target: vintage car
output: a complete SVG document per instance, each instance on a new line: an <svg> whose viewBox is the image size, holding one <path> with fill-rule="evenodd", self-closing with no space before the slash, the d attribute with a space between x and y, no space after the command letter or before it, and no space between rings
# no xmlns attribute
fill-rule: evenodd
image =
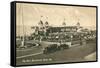
<svg viewBox="0 0 100 68"><path fill-rule="evenodd" d="M54 52L61 50L68 49L70 47L66 44L59 44L61 45L55 44L51 44L49 45L43 49L43 53L46 54Z"/></svg>
<svg viewBox="0 0 100 68"><path fill-rule="evenodd" d="M43 49L43 53L45 54L50 53L57 51L58 47L57 44L51 44L49 45Z"/></svg>
<svg viewBox="0 0 100 68"><path fill-rule="evenodd" d="M60 44L60 46L58 46L58 49L61 50L68 49L69 47L69 45L65 44Z"/></svg>

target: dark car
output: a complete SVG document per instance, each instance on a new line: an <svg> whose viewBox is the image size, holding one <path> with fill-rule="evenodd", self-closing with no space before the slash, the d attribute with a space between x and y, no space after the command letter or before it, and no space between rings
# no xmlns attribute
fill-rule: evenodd
<svg viewBox="0 0 100 68"><path fill-rule="evenodd" d="M45 54L54 52L58 50L58 48L57 44L53 44L49 45L49 46L44 48L43 53Z"/></svg>
<svg viewBox="0 0 100 68"><path fill-rule="evenodd" d="M67 49L70 47L66 44L60 44L60 46L58 46L59 51L60 50Z"/></svg>

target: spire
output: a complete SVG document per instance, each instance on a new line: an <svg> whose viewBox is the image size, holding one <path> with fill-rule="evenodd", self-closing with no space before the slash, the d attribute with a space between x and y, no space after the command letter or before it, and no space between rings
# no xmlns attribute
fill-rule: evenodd
<svg viewBox="0 0 100 68"><path fill-rule="evenodd" d="M62 24L64 26L66 26L65 17L64 20Z"/></svg>
<svg viewBox="0 0 100 68"><path fill-rule="evenodd" d="M48 20L48 17L46 17L46 20L45 25L48 26L49 24L47 20Z"/></svg>
<svg viewBox="0 0 100 68"><path fill-rule="evenodd" d="M42 20L43 16L41 16L41 18L38 24L39 25L43 25L43 21Z"/></svg>
<svg viewBox="0 0 100 68"><path fill-rule="evenodd" d="M79 23L80 20L78 18L78 21L76 25L79 26L80 26L80 21Z"/></svg>

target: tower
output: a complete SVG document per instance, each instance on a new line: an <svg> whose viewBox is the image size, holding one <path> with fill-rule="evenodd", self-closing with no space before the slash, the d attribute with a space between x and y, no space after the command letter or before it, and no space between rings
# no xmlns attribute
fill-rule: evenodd
<svg viewBox="0 0 100 68"><path fill-rule="evenodd" d="M66 26L65 17L64 20L62 24L63 28L64 27Z"/></svg>
<svg viewBox="0 0 100 68"><path fill-rule="evenodd" d="M76 25L78 27L80 27L80 23L78 21Z"/></svg>
<svg viewBox="0 0 100 68"><path fill-rule="evenodd" d="M47 20L48 20L48 17L46 17L45 28L48 28L49 24Z"/></svg>
<svg viewBox="0 0 100 68"><path fill-rule="evenodd" d="M43 31L44 27L44 24L42 20L43 16L41 16L41 18L38 24L39 31Z"/></svg>
<svg viewBox="0 0 100 68"><path fill-rule="evenodd" d="M38 24L38 26L43 26L43 21L42 20L43 16L41 16L41 18Z"/></svg>
<svg viewBox="0 0 100 68"><path fill-rule="evenodd" d="M81 20L78 19L77 25L76 23L77 28L80 28L80 22L79 21Z"/></svg>
<svg viewBox="0 0 100 68"><path fill-rule="evenodd" d="M81 32L81 27L79 22L78 21L76 25L77 29L77 32Z"/></svg>

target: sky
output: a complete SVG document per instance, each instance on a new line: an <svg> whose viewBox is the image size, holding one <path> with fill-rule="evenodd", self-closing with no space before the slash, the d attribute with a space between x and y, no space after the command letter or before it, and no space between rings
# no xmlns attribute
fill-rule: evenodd
<svg viewBox="0 0 100 68"><path fill-rule="evenodd" d="M22 26L24 22L25 27L26 26L31 26L29 27L33 26L37 26L40 20L40 19L45 23L47 20L49 23L49 25L56 26L61 26L65 18L66 26L74 26L78 23L76 22L79 22L81 26L89 28L92 27L90 28L95 29L96 25L96 8L94 7L85 7L69 6L53 5L36 4L21 3L17 3L16 10L17 18L16 16L17 26ZM42 18L40 17L43 16ZM48 20L47 18L48 16Z"/></svg>

